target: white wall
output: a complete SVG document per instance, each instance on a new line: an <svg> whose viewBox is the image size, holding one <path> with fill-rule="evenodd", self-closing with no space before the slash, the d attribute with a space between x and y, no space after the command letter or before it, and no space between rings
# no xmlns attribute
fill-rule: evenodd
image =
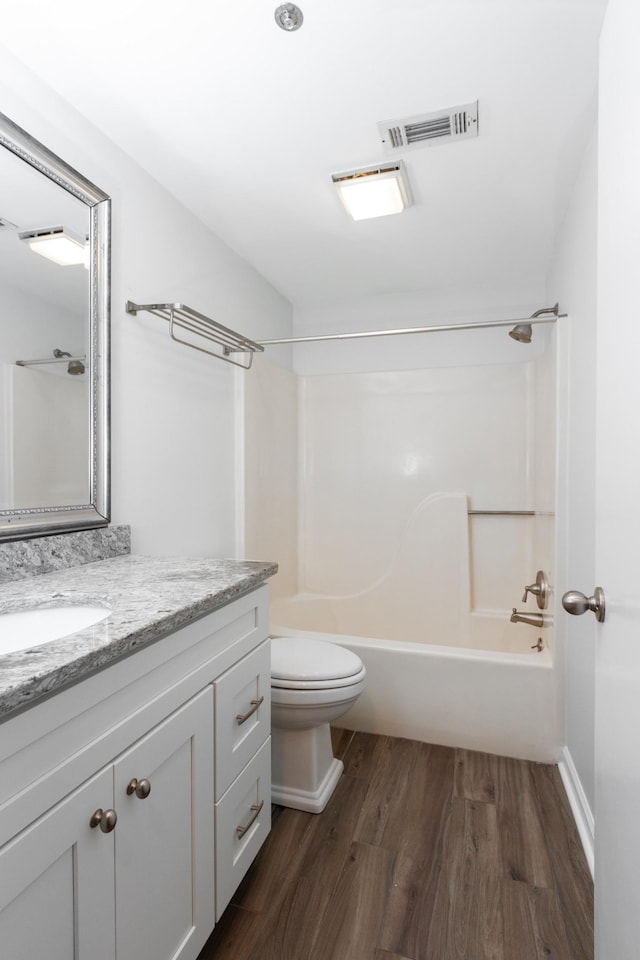
<svg viewBox="0 0 640 960"><path fill-rule="evenodd" d="M597 169L596 139L594 131L576 179L571 202L559 236L549 280L550 295L557 297L570 316L558 326L558 404L559 439L556 598L556 634L560 669L566 663L566 685L561 697L566 702L566 745L590 807L594 812L594 678L595 632L586 617L571 617L564 612L559 601L564 590L575 589L590 592L595 584L595 553L593 524L589 520L594 514L596 444L594 435L596 350Z"/></svg>
<svg viewBox="0 0 640 960"><path fill-rule="evenodd" d="M235 368L169 341L167 323L149 315L128 316L123 308L127 299L146 302L181 301L256 339L289 335L292 315L291 305L238 256L125 155L5 51L0 59L0 102L3 112L109 193L113 198L112 371L112 440L113 522L132 524L132 550L147 554L233 555L244 550L237 542L238 511L242 509L239 445L243 441L235 398ZM278 350L273 357L286 364L287 351Z"/></svg>

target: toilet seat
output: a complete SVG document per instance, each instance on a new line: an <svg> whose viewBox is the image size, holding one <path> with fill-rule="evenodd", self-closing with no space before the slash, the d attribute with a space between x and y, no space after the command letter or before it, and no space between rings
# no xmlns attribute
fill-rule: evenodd
<svg viewBox="0 0 640 960"><path fill-rule="evenodd" d="M337 689L361 683L366 674L366 670L359 657L347 649L325 641L287 637L272 638L271 647L271 686L278 689L307 690Z"/></svg>

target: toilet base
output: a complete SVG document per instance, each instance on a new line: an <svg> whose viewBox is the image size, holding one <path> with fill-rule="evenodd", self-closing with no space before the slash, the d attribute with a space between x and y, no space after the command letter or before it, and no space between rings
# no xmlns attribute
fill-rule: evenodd
<svg viewBox="0 0 640 960"><path fill-rule="evenodd" d="M321 786L314 791L297 790L293 788L281 787L276 784L272 784L272 802L287 807L313 813L321 813L325 808L343 772L343 765L342 761L334 758Z"/></svg>
<svg viewBox="0 0 640 960"><path fill-rule="evenodd" d="M343 772L343 762L333 757L329 723L325 723L309 729L287 729L272 727L272 801L280 805L313 813L323 812Z"/></svg>

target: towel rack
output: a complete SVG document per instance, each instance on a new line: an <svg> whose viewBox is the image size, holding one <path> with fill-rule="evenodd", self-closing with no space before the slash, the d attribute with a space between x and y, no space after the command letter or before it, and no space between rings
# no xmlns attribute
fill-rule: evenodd
<svg viewBox="0 0 640 960"><path fill-rule="evenodd" d="M180 303L150 304L138 304L127 300L125 312L135 316L138 311L145 311L168 321L170 325L170 335L173 340L193 348L198 351L217 358L243 369L249 369L252 364L254 352L264 352L263 346L220 324L190 307ZM176 329L184 330L197 335L221 348L221 352L207 349L177 335ZM244 362L230 358L229 353L242 353L249 361Z"/></svg>

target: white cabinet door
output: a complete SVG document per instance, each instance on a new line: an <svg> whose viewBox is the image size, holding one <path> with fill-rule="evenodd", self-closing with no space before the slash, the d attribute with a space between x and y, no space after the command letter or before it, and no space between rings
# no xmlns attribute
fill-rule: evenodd
<svg viewBox="0 0 640 960"><path fill-rule="evenodd" d="M109 766L50 810L0 850L0 954L3 960L113 960L115 953L114 909L114 832L104 833L98 827L91 829L90 820L97 808L108 809L113 804L112 770Z"/></svg>
<svg viewBox="0 0 640 960"><path fill-rule="evenodd" d="M125 959L148 957L154 960L191 960L196 957L214 926L213 696L213 687L209 687L154 729L114 762L114 797L119 819L115 834L116 890L116 934L117 956ZM147 780L151 790L143 799L127 789L132 780Z"/></svg>

